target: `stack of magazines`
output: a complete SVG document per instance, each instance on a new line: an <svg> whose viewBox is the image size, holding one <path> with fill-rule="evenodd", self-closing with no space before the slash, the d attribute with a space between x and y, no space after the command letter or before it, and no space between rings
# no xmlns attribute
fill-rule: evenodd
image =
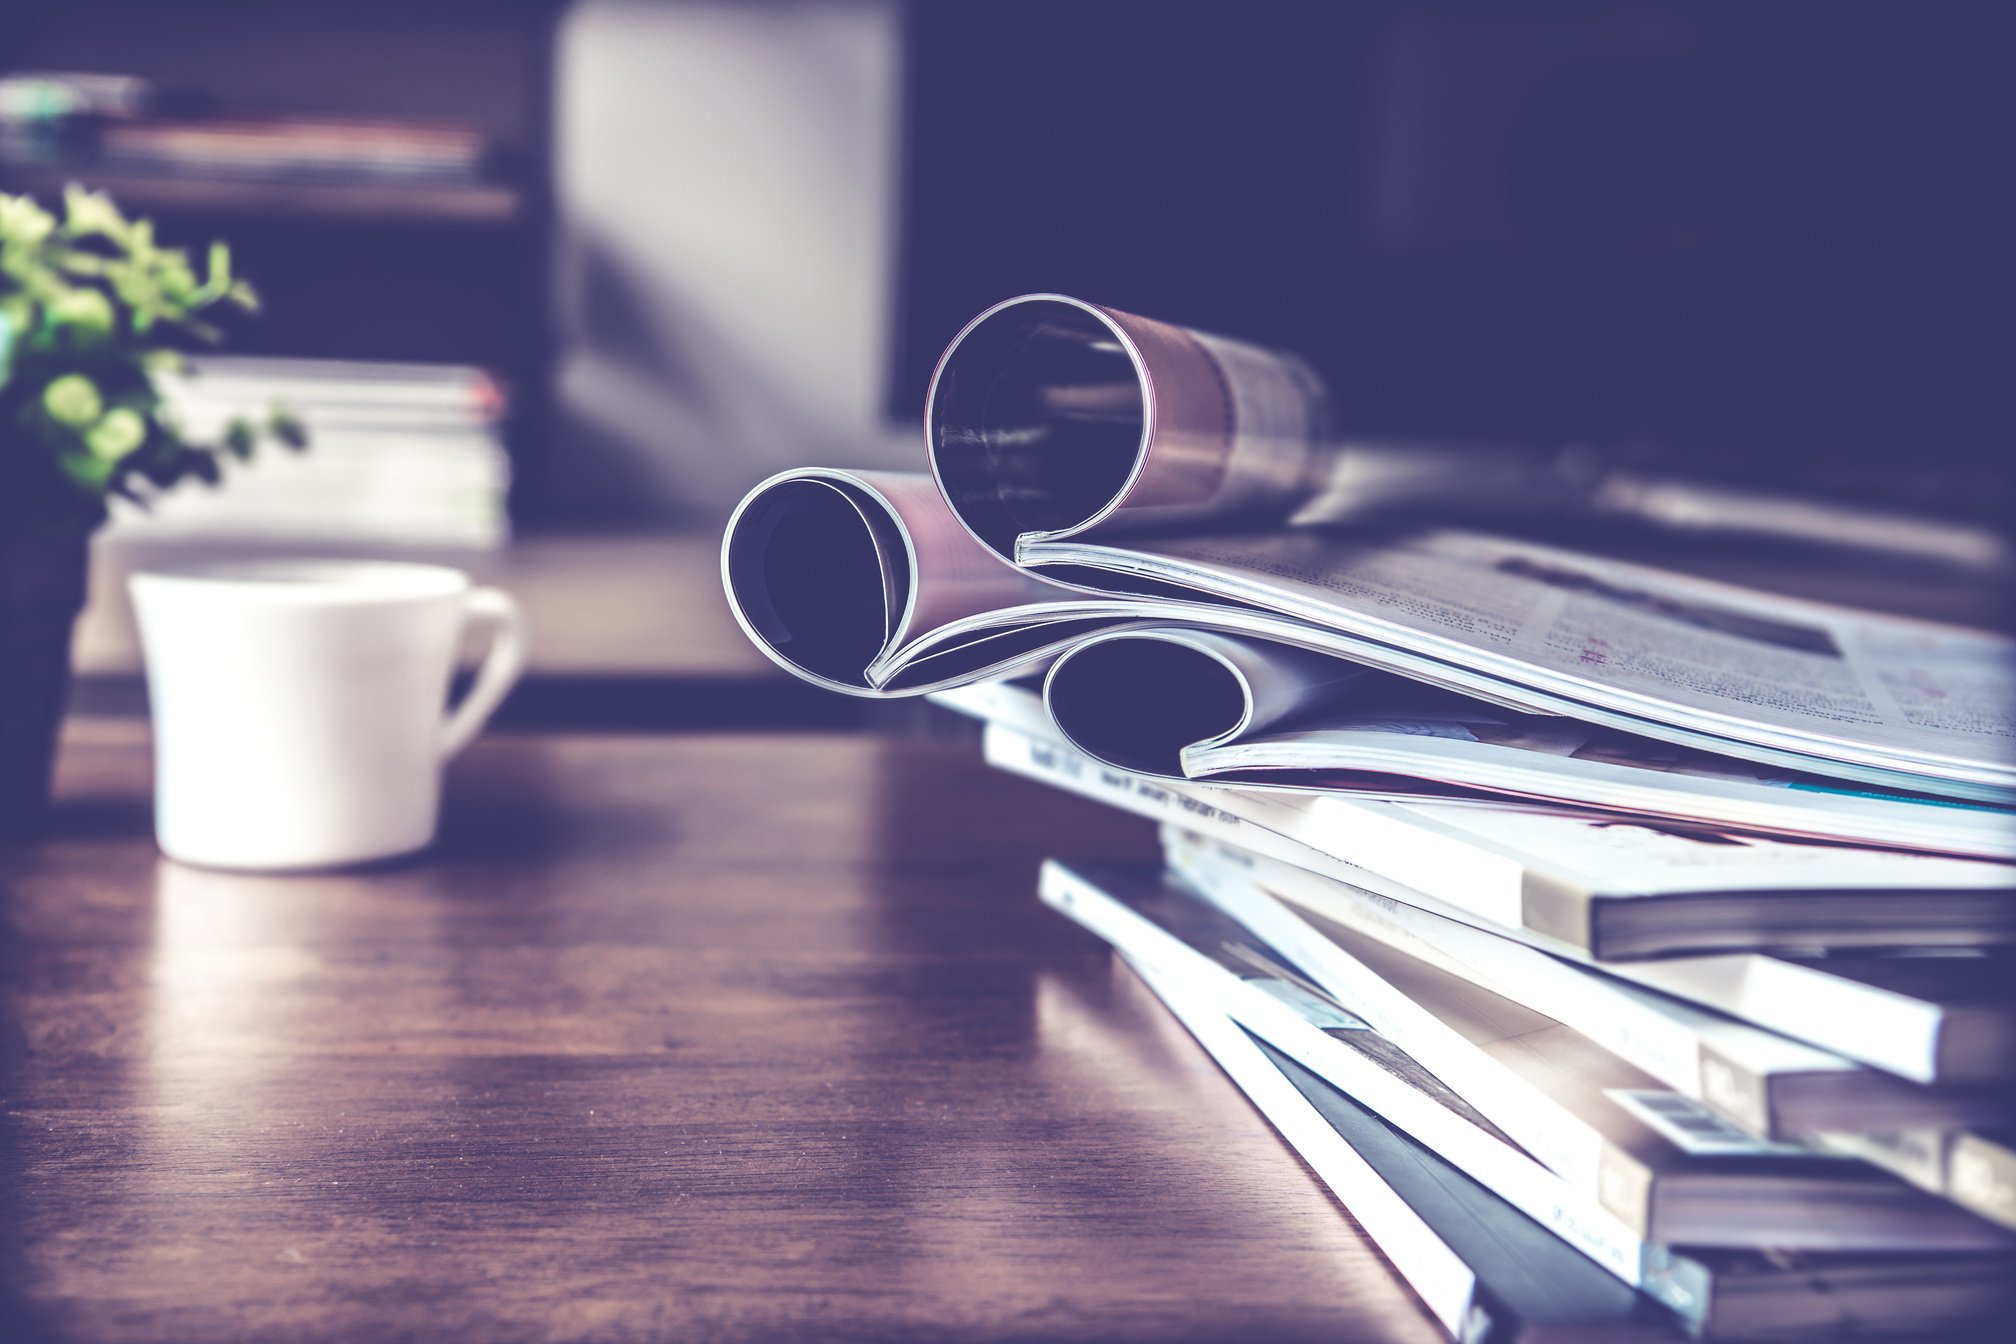
<svg viewBox="0 0 2016 1344"><path fill-rule="evenodd" d="M979 318L941 363L926 416L930 475L794 470L758 486L731 520L722 559L731 605L758 646L798 676L853 695L925 694L982 722L989 763L1161 824L1165 864L1151 871L1049 861L1041 899L1113 946L1333 1190L1452 1339L1791 1338L1993 1331L2016 1295L2016 645L1999 635L1799 601L1480 532L1351 515L1336 498L1361 465L1325 437L1277 356L1056 296L1037 296L1033 323L999 333L1001 309ZM1171 379L1170 349L1219 381L1205 398Z"/></svg>
<svg viewBox="0 0 2016 1344"><path fill-rule="evenodd" d="M209 355L191 359L181 372L156 376L166 404L185 435L198 442L218 443L234 418L262 423L277 410L299 419L309 438L305 452L265 444L246 461L226 461L223 489L183 488L115 507L111 534L124 539L187 539L356 545L489 551L508 537L507 498L512 474L500 431L506 400L498 382L484 370L466 366Z"/></svg>

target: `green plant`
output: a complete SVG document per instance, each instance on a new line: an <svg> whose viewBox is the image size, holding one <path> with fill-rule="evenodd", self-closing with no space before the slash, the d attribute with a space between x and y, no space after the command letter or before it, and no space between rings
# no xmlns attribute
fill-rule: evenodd
<svg viewBox="0 0 2016 1344"><path fill-rule="evenodd" d="M185 250L157 246L151 220L127 220L106 195L68 187L61 218L28 197L0 194L0 510L59 525L94 526L104 518L108 493L138 500L193 476L215 485L223 457L249 458L262 437L299 449L307 440L299 421L277 405L263 421L233 420L215 445L193 442L178 428L156 384L157 375L181 368L183 347L222 339L214 318L230 310L257 311L258 299L247 281L233 276L226 244L211 243L202 276Z"/></svg>

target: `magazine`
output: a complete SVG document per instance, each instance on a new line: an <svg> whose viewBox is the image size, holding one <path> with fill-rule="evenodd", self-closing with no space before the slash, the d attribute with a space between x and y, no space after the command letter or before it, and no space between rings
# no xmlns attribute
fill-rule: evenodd
<svg viewBox="0 0 2016 1344"><path fill-rule="evenodd" d="M1858 1164L1831 1160L1804 1144L1765 1144L1709 1116L1698 1104L1544 1013L1306 910L1293 909L1259 889L1228 882L1199 893L1277 951L1324 992L1426 1068L1536 1158L1611 1211L1645 1239L1671 1243L1814 1249L1950 1249L2016 1245L2009 1235Z"/></svg>
<svg viewBox="0 0 2016 1344"><path fill-rule="evenodd" d="M2016 1229L2016 1129L2006 1126L1990 1129L1912 1130L1831 1133L1818 1136L1817 1142L1826 1149L1865 1160L2002 1226Z"/></svg>
<svg viewBox="0 0 2016 1344"><path fill-rule="evenodd" d="M1060 734L1088 756L1132 771L1218 783L1342 793L1399 801L1524 801L1556 810L1643 817L1696 827L2016 861L2016 809L1855 788L1825 776L1764 766L1570 718L1526 714L1300 649L1204 629L1167 627L1103 633L1078 642L1053 662L1044 684L1045 705Z"/></svg>
<svg viewBox="0 0 2016 1344"><path fill-rule="evenodd" d="M1011 684L943 692L938 700L989 721L984 747L989 763L1160 820L1211 831L1214 836L1410 904L1421 904L1558 950L1608 963L1678 954L1802 948L1944 948L1998 946L2016 942L2016 872L2007 865L1895 851L1857 849L1663 828L1631 819L1595 819L1511 805L1388 802L1345 794L1263 791L1162 780L1091 761L1058 738L1033 696Z"/></svg>
<svg viewBox="0 0 2016 1344"><path fill-rule="evenodd" d="M1136 966L1135 972L1210 1054L1358 1221L1450 1338L1469 1344L1497 1344L1540 1339L1674 1339L1677 1333L1665 1312L1555 1239L1512 1207L1379 1123L1377 1119L1250 1035L1225 1015L1152 969Z"/></svg>
<svg viewBox="0 0 2016 1344"><path fill-rule="evenodd" d="M2016 795L2016 652L1999 636L1778 597L1524 542L1437 529L1378 538L1305 530L1287 533L1158 539L1117 547L1060 541L1022 547L1017 558L1034 569L1095 570L1099 586L1208 594L1442 661L1511 695L1534 690L1580 706L1578 716L1663 736L1723 740L1732 748L1769 747L1819 760L1981 787L1977 796Z"/></svg>
<svg viewBox="0 0 2016 1344"><path fill-rule="evenodd" d="M1018 544L1014 568L965 529L926 477L805 470L770 478L737 507L723 544L724 583L742 625L773 659L815 682L859 694L913 694L1034 667L1092 633L1158 623L1257 635L1532 713L1564 716L1780 768L1814 770L1894 790L1998 802L2016 800L2016 643L1990 634L1778 597L1538 545L1443 529L1390 532L1320 529L1141 539L1105 546L1083 536Z"/></svg>
<svg viewBox="0 0 2016 1344"><path fill-rule="evenodd" d="M1599 963L1603 972L1918 1083L1993 1084L2007 1079L2016 1067L2016 956L2007 946L1803 950L1757 949ZM1459 901L1443 900L1348 862L1272 826L1296 829L1308 818L1272 808L1270 798L1243 789L1213 788L1137 776L1092 762L1041 733L1033 694L1008 683L963 688L934 697L938 702L988 721L987 754L993 765L1164 824L1164 846L1207 844L1237 867L1264 861L1304 871L1315 890L1330 882L1362 894L1387 909L1394 924L1412 910L1498 934L1563 960L1591 964L1588 950L1542 932L1493 922ZM1306 837L1341 849L1330 832L1302 830Z"/></svg>
<svg viewBox="0 0 2016 1344"><path fill-rule="evenodd" d="M1559 1221L1544 1224L1485 1182L1395 1127L1306 1062L1229 1017L1197 981L1128 955L1128 965L1190 1031L1355 1217L1453 1337L1469 1340L1516 1338L1630 1338L1655 1326L1643 1314L1650 1302L1634 1307L1570 1250ZM1903 1254L1760 1252L1648 1246L1641 1284L1644 1296L1669 1310L1688 1335L1698 1339L1827 1338L1837 1334L1942 1331L1995 1318L2009 1306L2009 1256L2002 1252L1924 1252Z"/></svg>
<svg viewBox="0 0 2016 1344"><path fill-rule="evenodd" d="M1546 1014L1760 1139L1799 1139L1821 1130L1950 1126L2011 1118L2012 1100L2001 1085L1927 1087L1669 997L1592 968L1579 966L1493 932L1180 829L1164 828L1163 843L1169 869L1198 890L1243 887L1264 892L1319 919L1338 925Z"/></svg>

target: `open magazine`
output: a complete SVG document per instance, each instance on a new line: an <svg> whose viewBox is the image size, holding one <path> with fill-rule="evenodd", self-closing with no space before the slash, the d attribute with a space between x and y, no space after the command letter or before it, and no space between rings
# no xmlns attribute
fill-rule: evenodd
<svg viewBox="0 0 2016 1344"><path fill-rule="evenodd" d="M1857 788L1820 774L1779 768L1564 717L1527 714L1271 642L1184 626L1103 633L1080 642L1054 661L1044 684L1045 703L1058 732L1089 756L1132 772L1222 784L1319 790L1406 801L1522 801L1596 815L1634 816L1735 831L2016 861L2016 811L1995 805Z"/></svg>
<svg viewBox="0 0 2016 1344"><path fill-rule="evenodd" d="M2016 644L1991 634L1778 597L1518 541L1445 530L1378 533L1310 528L1224 535L1024 542L1012 566L971 534L923 476L803 470L772 477L737 508L723 547L724 580L738 620L772 659L806 679L853 694L917 694L1036 667L1091 636L1173 625L1264 639L1254 659L1291 649L1397 675L1524 714L1561 717L1782 770L1818 772L1891 790L1989 802L2016 802Z"/></svg>
<svg viewBox="0 0 2016 1344"><path fill-rule="evenodd" d="M1277 679L1340 682L1351 668L1372 668L1524 715L1558 717L1785 771L1809 771L1890 791L2016 804L2016 641L1981 632L1780 597L1539 544L1381 517L1381 503L1554 497L1562 482L1519 451L1375 450L1330 435L1326 395L1299 360L1058 295L1026 295L988 309L957 336L935 370L924 413L929 474L788 470L757 486L729 519L722 573L734 615L767 655L806 680L858 696L920 694L1032 669L1094 637L1167 625L1256 639L1245 664L1280 663ZM1490 789L1481 775L1444 784Z"/></svg>

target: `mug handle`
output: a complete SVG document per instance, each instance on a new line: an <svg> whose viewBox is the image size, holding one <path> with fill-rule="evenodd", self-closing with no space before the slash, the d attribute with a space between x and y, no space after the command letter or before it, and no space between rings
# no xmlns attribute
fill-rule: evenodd
<svg viewBox="0 0 2016 1344"><path fill-rule="evenodd" d="M491 646L479 668L471 688L446 719L442 728L440 754L444 760L456 754L474 739L523 671L527 647L526 625L520 607L504 590L481 586L465 593L465 612L469 619L493 627Z"/></svg>

